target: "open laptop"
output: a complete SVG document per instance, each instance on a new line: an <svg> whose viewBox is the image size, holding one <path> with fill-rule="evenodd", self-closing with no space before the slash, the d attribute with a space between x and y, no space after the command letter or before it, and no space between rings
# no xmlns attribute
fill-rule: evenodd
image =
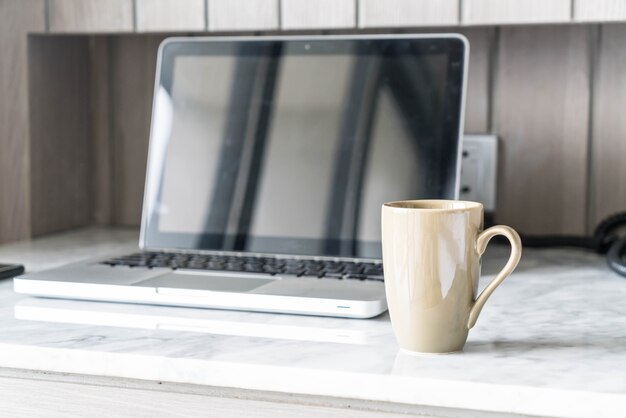
<svg viewBox="0 0 626 418"><path fill-rule="evenodd" d="M172 38L164 41L159 50L139 248L135 254L121 254L15 278L15 291L36 296L364 318L376 316L386 310L380 242L380 209L382 202L410 198L457 198L458 192L463 111L468 45L461 35L353 36L222 38Z"/></svg>

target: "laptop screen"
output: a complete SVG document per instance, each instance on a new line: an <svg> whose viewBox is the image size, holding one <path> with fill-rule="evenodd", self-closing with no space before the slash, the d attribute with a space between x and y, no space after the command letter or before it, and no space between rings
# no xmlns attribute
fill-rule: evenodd
<svg viewBox="0 0 626 418"><path fill-rule="evenodd" d="M194 38L166 40L161 47L155 94L142 228L143 248L191 249L359 258L380 258L380 207L386 201L422 198L456 198L458 183L459 144L466 46L460 36L406 37L319 37L312 39L264 38L237 40Z"/></svg>

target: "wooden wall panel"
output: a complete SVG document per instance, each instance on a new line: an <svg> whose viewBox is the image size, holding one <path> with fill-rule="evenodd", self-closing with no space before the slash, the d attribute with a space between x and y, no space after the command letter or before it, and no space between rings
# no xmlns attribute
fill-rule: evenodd
<svg viewBox="0 0 626 418"><path fill-rule="evenodd" d="M574 7L573 20L580 22L591 22L614 21L626 21L626 1L622 0L574 0L573 7Z"/></svg>
<svg viewBox="0 0 626 418"><path fill-rule="evenodd" d="M30 112L31 125L30 148L30 169L32 235L35 236L90 225L92 221L92 144L90 118L88 40L84 37L48 37L38 36L31 38L29 46Z"/></svg>
<svg viewBox="0 0 626 418"><path fill-rule="evenodd" d="M356 0L281 0L281 25L282 29L323 29L356 28Z"/></svg>
<svg viewBox="0 0 626 418"><path fill-rule="evenodd" d="M494 52L496 32L495 28L464 28L458 31L467 37L470 43L470 56L468 72L468 82L465 113L465 133L486 133L490 131L490 110L491 79L492 71L491 66Z"/></svg>
<svg viewBox="0 0 626 418"><path fill-rule="evenodd" d="M87 33L110 32L132 32L134 28L133 0L48 0L49 30L53 33L73 33L80 32Z"/></svg>
<svg viewBox="0 0 626 418"><path fill-rule="evenodd" d="M208 19L210 31L231 31L240 30L244 31L255 30L275 30L279 28L279 0L208 0Z"/></svg>
<svg viewBox="0 0 626 418"><path fill-rule="evenodd" d="M160 32L183 31L202 31L206 30L206 0L136 0L136 32Z"/></svg>
<svg viewBox="0 0 626 418"><path fill-rule="evenodd" d="M112 161L113 139L111 121L112 123L111 80L111 38L104 36L91 36L89 40L90 64L90 92L92 116L91 123L91 133L93 144L93 174L93 218L95 223L99 225L109 225L112 221Z"/></svg>
<svg viewBox="0 0 626 418"><path fill-rule="evenodd" d="M405 27L454 25L459 23L459 17L460 13L458 0L359 0L359 11L358 26L362 28L371 27L396 27L401 26Z"/></svg>
<svg viewBox="0 0 626 418"><path fill-rule="evenodd" d="M554 23L559 22L568 22L571 17L571 0L464 0L462 3L462 23L469 25L502 24Z"/></svg>
<svg viewBox="0 0 626 418"><path fill-rule="evenodd" d="M30 234L29 138L30 132L28 110L28 74L27 33L45 31L45 2L41 0L24 0L20 1L2 0L0 4L0 49L2 56L0 63L0 243L27 238Z"/></svg>
<svg viewBox="0 0 626 418"><path fill-rule="evenodd" d="M600 44L595 76L593 100L591 198L591 208L590 227L594 227L603 218L616 212L626 210L626 118L625 114L626 104L626 47L626 24L604 25L601 29Z"/></svg>
<svg viewBox="0 0 626 418"><path fill-rule="evenodd" d="M148 144L157 53L158 45L165 36L152 35L148 36L119 36L112 38L111 53L111 71L112 133L113 139L112 148L112 222L116 225L136 226L140 223Z"/></svg>
<svg viewBox="0 0 626 418"><path fill-rule="evenodd" d="M503 28L500 33L498 56L496 66L493 112L494 131L501 139L498 197L496 216L498 222L509 224L523 232L541 234L561 233L578 234L585 233L587 193L588 122L590 99L590 28L583 26L564 26L560 27L535 27Z"/></svg>

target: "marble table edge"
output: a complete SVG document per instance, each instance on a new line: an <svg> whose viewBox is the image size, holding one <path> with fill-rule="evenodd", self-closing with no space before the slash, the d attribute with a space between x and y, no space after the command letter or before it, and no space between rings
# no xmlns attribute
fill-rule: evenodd
<svg viewBox="0 0 626 418"><path fill-rule="evenodd" d="M626 397L617 394L523 386L471 382L389 375L383 376L373 374L339 371L317 370L285 366L243 364L230 362L131 354L31 346L15 344L0 344L0 367L26 370L134 379L274 392L316 396L322 396L435 407L457 408L481 411L552 417L586 417L615 417L615 411L626 410Z"/></svg>

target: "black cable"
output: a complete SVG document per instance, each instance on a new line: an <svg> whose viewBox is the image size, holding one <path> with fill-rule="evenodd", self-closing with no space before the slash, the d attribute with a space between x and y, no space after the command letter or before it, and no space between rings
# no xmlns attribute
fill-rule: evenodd
<svg viewBox="0 0 626 418"><path fill-rule="evenodd" d="M626 277L626 237L621 238L616 234L617 229L626 226L626 212L621 212L608 217L602 221L596 228L592 236L559 236L555 235L543 236L521 235L523 245L527 247L543 248L552 247L567 247L582 248L595 251L600 254L607 254L607 259L609 267L614 271L622 276Z"/></svg>
<svg viewBox="0 0 626 418"><path fill-rule="evenodd" d="M626 238L621 238L614 243L609 250L607 256L608 260L608 264L611 269L619 275L626 276L626 260L623 258L626 253Z"/></svg>
<svg viewBox="0 0 626 418"><path fill-rule="evenodd" d="M615 232L620 227L626 226L626 212L621 212L610 216L603 220L596 228L594 232L594 236L598 244L598 252L603 254L608 252L610 248L619 238Z"/></svg>
<svg viewBox="0 0 626 418"><path fill-rule="evenodd" d="M541 236L523 235L522 233L521 237L523 245L527 247L543 248L548 247L571 247L588 249L592 250L596 250L596 245L593 237L575 236L565 236L557 235Z"/></svg>

